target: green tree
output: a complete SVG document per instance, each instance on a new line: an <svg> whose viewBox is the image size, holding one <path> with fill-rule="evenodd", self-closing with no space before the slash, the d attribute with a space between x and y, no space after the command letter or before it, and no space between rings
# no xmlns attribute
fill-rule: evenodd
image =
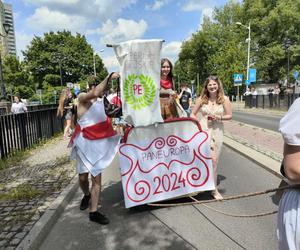
<svg viewBox="0 0 300 250"><path fill-rule="evenodd" d="M62 85L65 86L67 82L75 83L86 79L88 76L93 74L93 48L87 43L86 38L78 33L74 36L68 31L59 31L55 33L53 32L45 33L43 37L34 37L30 45L27 50L23 52L24 56L24 60L27 68L31 73L33 80L37 83L37 87L40 88L46 83L52 86L58 86ZM107 72L100 57L96 55L96 69L100 76L105 75Z"/></svg>
<svg viewBox="0 0 300 250"><path fill-rule="evenodd" d="M3 75L7 90L9 96L12 96L17 93L23 98L27 99L28 98L34 93L34 89L30 83L29 76L25 69L24 64L19 61L14 55L8 55L4 57L3 64Z"/></svg>

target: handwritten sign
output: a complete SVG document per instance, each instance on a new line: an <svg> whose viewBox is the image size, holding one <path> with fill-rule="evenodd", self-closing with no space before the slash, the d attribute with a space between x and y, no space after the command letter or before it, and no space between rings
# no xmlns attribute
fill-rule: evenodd
<svg viewBox="0 0 300 250"><path fill-rule="evenodd" d="M213 172L209 142L207 133L198 129L200 125L191 119L186 118L175 121L162 123L157 125L152 125L145 127L132 128L128 133L126 142L121 145L119 149L122 183L126 208L148 203L172 198L199 191L210 190L214 190Z"/></svg>

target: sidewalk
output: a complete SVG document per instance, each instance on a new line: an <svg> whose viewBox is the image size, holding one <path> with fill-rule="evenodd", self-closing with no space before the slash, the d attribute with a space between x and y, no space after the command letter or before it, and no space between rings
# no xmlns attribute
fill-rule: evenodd
<svg viewBox="0 0 300 250"><path fill-rule="evenodd" d="M27 173L26 178L17 177L12 181L10 176L17 171L21 171L23 165L7 170L5 175L11 182L10 186L17 186L25 181L25 179L37 175L40 181L36 186L41 188L45 188L52 191L48 197L43 199L34 199L28 202L3 203L0 198L0 220L7 222L13 222L15 218L14 211L21 211L30 208L31 213L27 213L27 220L19 222L14 225L1 227L0 234L0 249L18 249L26 249L38 247L47 233L51 228L68 202L69 197L75 194L78 187L74 166L68 161L69 149L66 147L68 142L61 139L57 139L33 151L31 156L23 164L30 166L29 171L23 171L22 174ZM224 143L272 172L279 175L279 167L282 156L283 141L279 133L259 128L234 121L225 122L225 134ZM282 116L284 112L270 110L248 109L244 109L242 103L233 103L233 109L244 112L259 113ZM62 183L61 187L65 187L64 191L61 189L55 191L55 184ZM0 195L3 190L0 187ZM58 174L53 175L57 170ZM64 171L58 171L60 169L64 169Z"/></svg>
<svg viewBox="0 0 300 250"><path fill-rule="evenodd" d="M41 218L57 198L61 192L70 182L75 174L75 170L69 160L69 150L67 146L68 141L62 139L60 137L52 139L43 145L31 150L30 156L17 166L6 169L0 171L1 178L0 193L0 249L15 249L17 246L32 229L36 225L39 223Z"/></svg>

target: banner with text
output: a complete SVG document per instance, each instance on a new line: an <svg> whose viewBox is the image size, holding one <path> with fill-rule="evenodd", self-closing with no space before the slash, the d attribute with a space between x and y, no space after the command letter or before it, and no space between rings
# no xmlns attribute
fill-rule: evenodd
<svg viewBox="0 0 300 250"><path fill-rule="evenodd" d="M120 166L125 203L126 208L176 197L199 191L211 190L215 189L214 185L210 146L208 136L206 132L201 132L199 124L190 118L183 118L178 120L145 127L132 128L128 133L126 142L119 147Z"/></svg>
<svg viewBox="0 0 300 250"><path fill-rule="evenodd" d="M136 127L139 126L145 126L153 124L157 122L163 122L161 114L159 98L160 80L160 56L162 44L162 40L132 40L130 41L124 42L114 46L115 53L120 64L121 84L121 92L123 116L126 122Z"/></svg>

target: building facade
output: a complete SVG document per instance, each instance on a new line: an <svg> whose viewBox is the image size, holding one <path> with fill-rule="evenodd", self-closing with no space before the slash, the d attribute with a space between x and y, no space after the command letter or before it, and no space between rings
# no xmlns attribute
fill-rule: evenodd
<svg viewBox="0 0 300 250"><path fill-rule="evenodd" d="M11 55L16 55L16 48L15 35L14 24L12 6L13 5L4 3L0 0L0 33L2 34L6 34L3 25L4 24L10 25L10 29L7 35L8 36L2 37L1 35L1 54L5 56L6 55L10 54Z"/></svg>

